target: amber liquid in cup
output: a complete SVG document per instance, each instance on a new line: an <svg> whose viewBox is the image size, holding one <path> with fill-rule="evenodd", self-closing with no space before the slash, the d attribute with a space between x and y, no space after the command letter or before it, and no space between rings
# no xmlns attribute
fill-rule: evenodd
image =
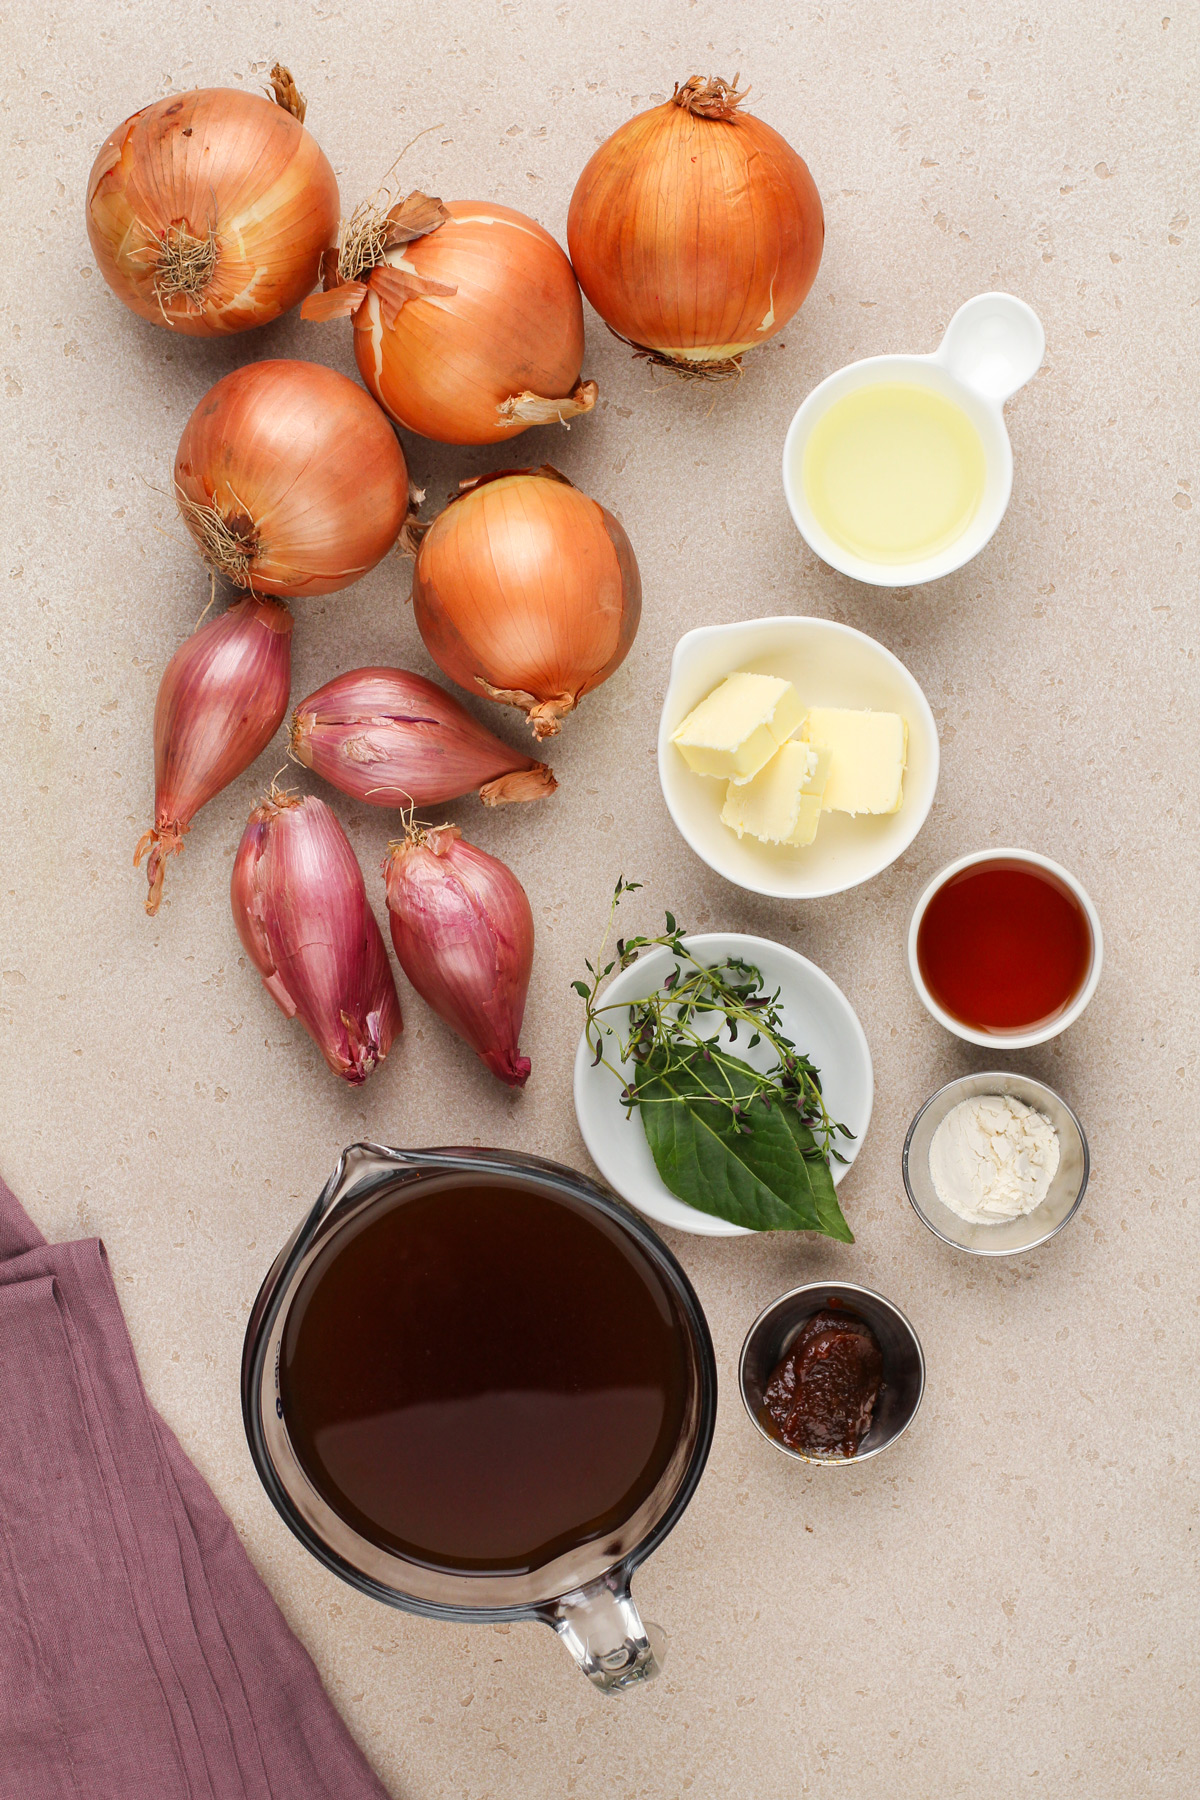
<svg viewBox="0 0 1200 1800"><path fill-rule="evenodd" d="M1093 939L1085 910L1073 892L1050 872L1034 864L1000 860L970 866L949 879L929 900L918 929L916 951L921 976L936 1003L968 1028L997 1033L1030 1030L1056 1017L1072 1003L1087 980L1093 956Z"/></svg>
<svg viewBox="0 0 1200 1800"><path fill-rule="evenodd" d="M676 1299L635 1240L597 1210L522 1183L464 1176L400 1192L335 1234L306 1272L286 1320L279 1373L284 1422L297 1459L327 1504L366 1539L409 1561L447 1573L507 1574L537 1569L565 1552L617 1531L656 1488L683 1433L690 1377Z"/></svg>

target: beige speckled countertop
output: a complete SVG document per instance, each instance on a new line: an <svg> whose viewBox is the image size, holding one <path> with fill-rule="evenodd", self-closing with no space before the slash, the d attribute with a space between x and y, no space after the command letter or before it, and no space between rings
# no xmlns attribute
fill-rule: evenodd
<svg viewBox="0 0 1200 1800"><path fill-rule="evenodd" d="M719 5L710 0L522 0L263 3L20 0L5 25L3 373L3 1079L0 1167L48 1234L103 1233L150 1392L215 1490L397 1800L745 1800L1012 1796L1190 1800L1199 1790L1196 1404L1200 1285L1197 1125L1197 353L1196 4L1108 2ZM349 204L375 184L410 137L403 178L450 198L496 198L532 212L561 238L573 179L597 141L694 69L744 75L755 107L806 155L827 205L828 247L814 290L795 322L724 391L657 382L590 316L587 365L603 399L569 435L531 434L525 461L552 457L622 518L640 558L647 605L632 655L553 747L562 792L546 807L458 817L528 885L539 942L525 1041L535 1075L513 1098L405 992L406 1038L363 1092L341 1089L245 966L228 914L228 869L249 803L284 757L272 754L203 813L151 922L129 854L152 809L151 717L159 671L205 605L208 585L163 496L181 423L210 382L244 358L297 353L351 370L348 330L297 321L219 345L174 339L123 311L91 267L81 209L91 157L114 122L174 86L259 83L277 54L293 65ZM543 1627L453 1628L377 1608L311 1563L270 1508L247 1459L236 1399L243 1323L264 1270L347 1141L497 1143L585 1164L569 1095L578 1013L565 985L593 944L618 872L646 880L643 917L778 936L827 968L860 1012L876 1062L876 1116L842 1196L858 1242L671 1240L702 1294L724 1386L710 1467L690 1511L635 1584L672 1643L663 1681L615 1706L591 1691ZM904 860L865 889L809 905L755 900L710 874L675 836L658 793L652 745L672 644L686 626L794 609L845 619L890 645L923 683L942 731L942 781L931 819ZM1012 841L1063 859L1095 896L1107 935L1107 970L1090 1012L1066 1037L1019 1060L1070 1098L1091 1136L1095 1174L1081 1217L1045 1251L990 1267L957 1255L927 1235L903 1198L898 1157L908 1118L936 1084L980 1062L922 1013L904 973L901 927L924 879L957 852ZM858 587L815 562L789 523L776 472L785 423L811 385L846 360L883 350L932 348L961 300L995 286L1027 298L1046 322L1046 365L1008 409L1017 473L1010 515L987 551L954 578L907 594ZM925 1407L902 1445L856 1474L801 1473L755 1436L735 1393L735 1353L757 1308L798 1279L838 1273L880 1287L914 1319L929 1360ZM396 557L346 593L296 607L295 695L356 662L429 667L407 607L408 565ZM411 442L411 467L434 497L497 458ZM388 821L339 805L366 869L378 864Z"/></svg>

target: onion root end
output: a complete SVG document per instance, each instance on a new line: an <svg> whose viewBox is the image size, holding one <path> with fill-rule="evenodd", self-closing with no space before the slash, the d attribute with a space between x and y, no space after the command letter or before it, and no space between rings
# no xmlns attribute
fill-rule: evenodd
<svg viewBox="0 0 1200 1800"><path fill-rule="evenodd" d="M175 222L162 234L154 267L153 289L164 319L170 323L169 304L181 298L188 309L195 313L203 312L203 297L211 284L219 258L219 248L215 231L210 225L203 237L194 234L186 222Z"/></svg>
<svg viewBox="0 0 1200 1800"><path fill-rule="evenodd" d="M191 498L176 481L176 500L184 521L196 542L204 562L213 570L223 574L236 586L245 590L253 587L249 568L260 550L253 522L246 511L233 519L227 519L214 502L201 503Z"/></svg>
<svg viewBox="0 0 1200 1800"><path fill-rule="evenodd" d="M183 840L187 827L180 825L178 821L169 821L147 830L138 841L133 858L134 868L139 867L148 851L147 875L149 888L145 902L145 910L148 916L156 916L160 905L167 857L183 852Z"/></svg>
<svg viewBox="0 0 1200 1800"><path fill-rule="evenodd" d="M523 690L497 688L478 675L475 679L483 692L497 703L511 705L525 711L531 728L539 741L559 733L561 729L561 720L577 705L577 697L565 693L539 701L536 696Z"/></svg>
<svg viewBox="0 0 1200 1800"><path fill-rule="evenodd" d="M479 790L479 798L485 806L493 806L537 800L548 797L556 791L558 784L549 766L539 763L528 769L513 771L484 783Z"/></svg>
<svg viewBox="0 0 1200 1800"><path fill-rule="evenodd" d="M737 91L737 74L730 83L719 77L692 76L683 84L676 84L672 98L674 104L693 115L724 122L732 118L743 100L748 96L750 89Z"/></svg>
<svg viewBox="0 0 1200 1800"><path fill-rule="evenodd" d="M562 398L550 398L527 391L509 397L498 405L497 412L505 423L519 422L522 427L559 423L568 429L571 419L591 411L595 406L598 395L598 384L594 381L578 380L570 395Z"/></svg>
<svg viewBox="0 0 1200 1800"><path fill-rule="evenodd" d="M704 382L723 382L740 379L743 373L742 354L716 359L691 359L675 356L636 342L609 326L610 331L633 350L635 360L644 360L654 368L662 368L685 380L694 380Z"/></svg>

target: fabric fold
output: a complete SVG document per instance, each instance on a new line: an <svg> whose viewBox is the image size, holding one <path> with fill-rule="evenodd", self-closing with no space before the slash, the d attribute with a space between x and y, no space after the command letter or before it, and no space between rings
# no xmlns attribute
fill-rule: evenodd
<svg viewBox="0 0 1200 1800"><path fill-rule="evenodd" d="M145 1395L102 1243L94 1239L49 1246L0 1181L0 1670L0 1800L371 1800L387 1798L322 1687L313 1663L287 1626L219 1505Z"/></svg>

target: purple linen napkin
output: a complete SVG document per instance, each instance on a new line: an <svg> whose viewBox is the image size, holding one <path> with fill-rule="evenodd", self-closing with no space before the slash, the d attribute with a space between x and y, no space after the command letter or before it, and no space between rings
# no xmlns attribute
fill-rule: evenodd
<svg viewBox="0 0 1200 1800"><path fill-rule="evenodd" d="M102 1244L95 1239L49 1246L0 1180L0 1800L388 1800L324 1691L311 1660L287 1627L221 1508L145 1395Z"/></svg>

